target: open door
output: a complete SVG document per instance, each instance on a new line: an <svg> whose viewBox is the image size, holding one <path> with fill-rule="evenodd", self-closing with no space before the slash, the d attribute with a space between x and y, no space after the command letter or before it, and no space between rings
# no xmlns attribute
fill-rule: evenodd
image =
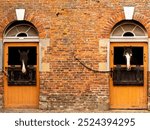
<svg viewBox="0 0 150 130"><path fill-rule="evenodd" d="M7 75L4 76L4 102L5 108L36 108L38 107L39 99L39 71L38 51L39 53L38 47L38 43L4 43L4 69L6 73L7 71Z"/></svg>
<svg viewBox="0 0 150 130"><path fill-rule="evenodd" d="M147 75L148 59L147 54L148 56L147 47L147 43L137 43L131 42L133 43L111 43L110 50L110 66L112 70L112 75L110 79L110 108L113 109L147 109ZM127 60L125 56L124 57L124 52L126 48L131 48L129 49L133 52L132 53L130 61L130 69L127 68Z"/></svg>

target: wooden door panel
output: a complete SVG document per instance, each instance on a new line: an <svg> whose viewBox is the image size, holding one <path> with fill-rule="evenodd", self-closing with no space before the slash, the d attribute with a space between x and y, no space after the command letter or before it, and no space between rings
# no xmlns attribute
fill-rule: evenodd
<svg viewBox="0 0 150 130"><path fill-rule="evenodd" d="M5 76L4 77L4 102L6 109L7 107L10 108L10 107L17 108L36 108L38 107L39 97L39 83L38 76L39 78L38 63L38 43L5 43L4 48L4 68L7 73L8 67L8 59L9 47L36 47L36 51L37 55L36 54L37 60L37 64L35 65L36 69L36 85L25 86L21 85L22 86L16 85L18 86L12 85L14 86L8 85L8 83L9 77Z"/></svg>
<svg viewBox="0 0 150 130"><path fill-rule="evenodd" d="M113 68L114 66L114 47L124 47L128 46L137 47L143 47L144 52L143 57L143 63L142 67L144 67L144 82L143 86L129 85L124 85L126 86L121 85L115 86L113 83L113 79L111 76L110 81L110 108L113 109L146 109L147 107L147 59L148 61L147 52L147 43L111 43L110 52L110 67Z"/></svg>

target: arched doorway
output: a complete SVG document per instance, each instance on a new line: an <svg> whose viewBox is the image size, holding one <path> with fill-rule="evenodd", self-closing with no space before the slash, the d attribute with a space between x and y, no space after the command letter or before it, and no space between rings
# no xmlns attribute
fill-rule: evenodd
<svg viewBox="0 0 150 130"><path fill-rule="evenodd" d="M113 28L113 29L110 40L111 41L110 46L110 67L112 71L112 75L110 79L110 108L113 109L147 109L147 81L148 59L148 46L147 39L148 37L145 28L139 23L135 21L123 21L119 23Z"/></svg>
<svg viewBox="0 0 150 130"><path fill-rule="evenodd" d="M38 54L39 50L38 45L38 32L36 28L30 23L26 21L16 21L12 23L6 28L4 35L4 40L3 38L4 44L4 70L6 73L4 77L4 104L5 108L12 108L10 107L17 108L36 108L38 107L39 99L39 63Z"/></svg>

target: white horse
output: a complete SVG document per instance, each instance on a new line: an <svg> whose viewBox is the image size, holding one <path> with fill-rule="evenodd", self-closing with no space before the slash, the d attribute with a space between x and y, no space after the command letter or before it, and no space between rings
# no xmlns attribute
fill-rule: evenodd
<svg viewBox="0 0 150 130"><path fill-rule="evenodd" d="M131 69L131 61L132 53L132 49L130 48L125 48L124 51L124 55L126 58L126 62L127 70L130 71Z"/></svg>

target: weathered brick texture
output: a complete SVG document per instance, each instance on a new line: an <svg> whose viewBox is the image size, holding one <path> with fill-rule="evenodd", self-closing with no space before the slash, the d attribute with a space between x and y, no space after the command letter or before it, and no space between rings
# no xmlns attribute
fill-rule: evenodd
<svg viewBox="0 0 150 130"><path fill-rule="evenodd" d="M4 92L3 81L3 75L1 71L0 73L0 110L3 106L3 96Z"/></svg>
<svg viewBox="0 0 150 130"><path fill-rule="evenodd" d="M123 11L124 6L135 6L135 11L133 19L138 21L145 26L148 32L149 37L150 35L150 0L125 0L127 1L119 0L47 0L0 0L0 38L3 38L5 28L12 22L16 20L15 11L16 8L25 8L26 12L25 19L35 25L39 32L39 38L44 39L49 38L50 40L47 46L42 48L42 62L45 67L40 73L40 88L39 105L39 109L44 109L52 111L72 111L70 112L79 111L94 111L98 112L104 110L109 110L109 73L100 73L89 70L79 63L76 59L77 57L83 63L87 66L95 70L99 70L99 62L106 62L107 58L107 49L105 46L103 49L103 54L100 54L99 49L99 40L103 38L107 38L109 39L113 26L120 21L125 19ZM0 74L0 107L4 106L3 105L3 85L2 74ZM150 88L149 90L149 98L150 96Z"/></svg>

